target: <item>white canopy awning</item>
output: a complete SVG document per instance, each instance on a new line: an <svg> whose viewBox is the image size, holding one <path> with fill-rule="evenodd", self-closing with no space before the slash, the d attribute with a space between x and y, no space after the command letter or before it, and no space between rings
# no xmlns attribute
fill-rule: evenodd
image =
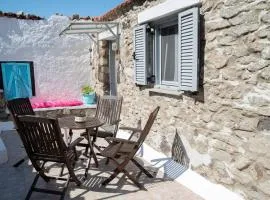
<svg viewBox="0 0 270 200"><path fill-rule="evenodd" d="M111 36L110 39L117 40L118 42L119 36L119 24L115 22L101 22L83 21L72 21L69 26L64 29L59 35L78 34L84 34L88 35L91 39L92 40L97 44L99 39L99 34L108 32ZM96 37L93 36L96 35Z"/></svg>

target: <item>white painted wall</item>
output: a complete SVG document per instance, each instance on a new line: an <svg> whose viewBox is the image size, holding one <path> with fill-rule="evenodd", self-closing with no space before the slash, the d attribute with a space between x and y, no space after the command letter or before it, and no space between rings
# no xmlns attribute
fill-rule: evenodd
<svg viewBox="0 0 270 200"><path fill-rule="evenodd" d="M53 16L46 20L37 21L35 20L20 20L12 18L0 17L0 60L5 61L12 60L25 61L29 60L34 62L35 78L37 97L43 98L47 100L52 100L56 99L60 100L67 99L81 99L80 90L81 86L85 84L90 84L90 75L91 71L89 50L91 42L87 36L79 36L75 35L69 36L63 36L59 37L59 33L70 23L68 17L62 16Z"/></svg>

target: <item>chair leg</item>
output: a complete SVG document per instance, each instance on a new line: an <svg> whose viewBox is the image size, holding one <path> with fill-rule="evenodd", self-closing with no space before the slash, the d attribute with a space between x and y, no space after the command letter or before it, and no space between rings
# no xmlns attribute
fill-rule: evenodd
<svg viewBox="0 0 270 200"><path fill-rule="evenodd" d="M59 176L62 177L63 175L63 173L65 165L66 164L62 164L61 169Z"/></svg>
<svg viewBox="0 0 270 200"><path fill-rule="evenodd" d="M143 186L131 175L124 169L122 171L135 185L141 189L144 189L145 190L144 186Z"/></svg>
<svg viewBox="0 0 270 200"><path fill-rule="evenodd" d="M113 159L115 158L109 158L112 159L117 166L117 168L115 169L113 174L108 178L104 181L103 180L102 185L106 186L104 185L106 185L114 179L124 168L128 163L129 161L130 160L126 159L121 163L118 163L117 160Z"/></svg>
<svg viewBox="0 0 270 200"><path fill-rule="evenodd" d="M69 135L68 144L70 144L72 140L73 132L71 128L69 131Z"/></svg>
<svg viewBox="0 0 270 200"><path fill-rule="evenodd" d="M89 147L85 147L85 150L84 155L87 156L89 149Z"/></svg>
<svg viewBox="0 0 270 200"><path fill-rule="evenodd" d="M31 196L37 182L39 177L39 175L38 173L35 177L33 182L29 190L25 199L25 200L29 200Z"/></svg>
<svg viewBox="0 0 270 200"><path fill-rule="evenodd" d="M110 158L106 158L106 160L105 164L108 165L110 160L108 159Z"/></svg>
<svg viewBox="0 0 270 200"><path fill-rule="evenodd" d="M75 156L75 161L78 161L78 154L76 150L76 147L73 148L73 149Z"/></svg>
<svg viewBox="0 0 270 200"><path fill-rule="evenodd" d="M65 195L69 184L70 178L70 174L67 179L67 182L66 182L61 195L60 200L64 200Z"/></svg>
<svg viewBox="0 0 270 200"><path fill-rule="evenodd" d="M43 171L44 166L46 162L43 162L41 166L40 167L38 163L37 165L37 163L33 161L32 163L33 167L37 170L38 175L42 177L43 178L45 182L49 182L50 178L48 176L47 177Z"/></svg>
<svg viewBox="0 0 270 200"><path fill-rule="evenodd" d="M104 181L102 183L103 186L105 186L113 180L121 171L121 170L117 168L113 171L115 172L108 178Z"/></svg>
<svg viewBox="0 0 270 200"><path fill-rule="evenodd" d="M89 144L88 142L90 151L89 155L91 159L91 155L93 155L94 163L95 161L96 168L98 168L98 161L95 153L93 147L94 141L91 142L91 138L89 134L88 132L87 137L88 135L88 140ZM88 168L90 166L89 164Z"/></svg>
<svg viewBox="0 0 270 200"><path fill-rule="evenodd" d="M70 166L72 165L70 164L65 165L67 166L70 176L74 182L75 182L77 186L80 186L81 184L80 180L78 180L78 179L74 172L74 167Z"/></svg>
<svg viewBox="0 0 270 200"><path fill-rule="evenodd" d="M34 191L36 192L47 193L51 194L60 195L60 199L63 200L64 200L65 194L67 190L70 181L70 177L69 175L67 179L62 179L67 181L66 182L65 185L62 191L51 190L47 189L37 188L35 187L37 183L38 179L41 175L39 172L35 177L33 182L29 190L25 199L25 200L29 200L31 196ZM74 178L75 182L77 181ZM47 178L51 178L53 177L49 177ZM62 180L61 178L60 180Z"/></svg>
<svg viewBox="0 0 270 200"><path fill-rule="evenodd" d="M25 161L27 160L28 156L25 156L25 157L21 159L12 166L16 168L19 166Z"/></svg>
<svg viewBox="0 0 270 200"><path fill-rule="evenodd" d="M146 175L150 178L153 178L153 175L148 172L145 168L134 159L131 159L132 162Z"/></svg>
<svg viewBox="0 0 270 200"><path fill-rule="evenodd" d="M24 158L20 160L13 165L13 167L17 168L18 166L22 164L25 160Z"/></svg>
<svg viewBox="0 0 270 200"><path fill-rule="evenodd" d="M137 181L137 180L124 169L127 164L128 164L129 160L128 158L123 161L122 163L118 163L115 159L111 158L112 162L113 160L114 162L117 166L117 168L115 169L113 174L108 178L104 181L103 180L102 185L106 185L110 182L121 172L123 172L135 185L141 189L147 190Z"/></svg>

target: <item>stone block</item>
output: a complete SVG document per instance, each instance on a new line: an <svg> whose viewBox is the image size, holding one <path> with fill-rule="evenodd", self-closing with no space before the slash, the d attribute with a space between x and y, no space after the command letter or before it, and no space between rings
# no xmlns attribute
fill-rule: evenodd
<svg viewBox="0 0 270 200"><path fill-rule="evenodd" d="M212 68L220 69L226 67L226 66L228 63L229 57L225 55L224 54L220 49L216 49L216 50L210 52L206 54L206 59L205 63L208 65L214 67Z"/></svg>
<svg viewBox="0 0 270 200"><path fill-rule="evenodd" d="M229 22L227 21L229 20L220 19L216 19L218 20L214 20L207 22L206 23L206 28L207 32L210 32L222 29L227 28L231 26Z"/></svg>
<svg viewBox="0 0 270 200"><path fill-rule="evenodd" d="M103 57L102 56L99 60L99 65L102 66L107 66L108 64L108 59Z"/></svg>
<svg viewBox="0 0 270 200"><path fill-rule="evenodd" d="M265 194L270 195L270 180L266 180L266 181L259 183L257 187L258 187L258 189L265 193Z"/></svg>
<svg viewBox="0 0 270 200"><path fill-rule="evenodd" d="M261 60L259 61L251 62L246 66L247 70L251 72L255 72L260 70L268 66L269 64L270 66L270 62L267 60Z"/></svg>
<svg viewBox="0 0 270 200"><path fill-rule="evenodd" d="M238 6L234 6L230 7L226 7L225 9L221 9L220 14L221 17L227 19L232 18L239 14L242 10L243 12L243 8L242 8Z"/></svg>
<svg viewBox="0 0 270 200"><path fill-rule="evenodd" d="M247 172L238 170L238 169L231 167L232 168L228 169L231 174L233 175L233 179L240 183L245 185L253 182L253 179L251 175Z"/></svg>
<svg viewBox="0 0 270 200"><path fill-rule="evenodd" d="M239 156L238 158L237 156L235 163L234 162L234 167L241 171L249 167L252 162L251 160L245 157L241 156Z"/></svg>
<svg viewBox="0 0 270 200"><path fill-rule="evenodd" d="M266 47L262 50L261 55L263 59L270 60L270 47L268 46Z"/></svg>
<svg viewBox="0 0 270 200"><path fill-rule="evenodd" d="M243 65L247 65L251 63L259 62L260 58L259 58L255 56L253 55L255 54L250 54L252 55L244 56L242 57L237 59L237 63L238 62Z"/></svg>
<svg viewBox="0 0 270 200"><path fill-rule="evenodd" d="M228 144L232 146L237 147L241 146L243 143L242 139L241 141L237 136L227 134L215 133L212 136L213 138Z"/></svg>
<svg viewBox="0 0 270 200"><path fill-rule="evenodd" d="M269 23L270 23L270 12L268 12L264 14L261 18L262 22Z"/></svg>
<svg viewBox="0 0 270 200"><path fill-rule="evenodd" d="M107 49L100 49L99 53L100 57L107 58L108 54L108 53Z"/></svg>
<svg viewBox="0 0 270 200"><path fill-rule="evenodd" d="M256 188L256 185L254 188L254 186L250 188L246 187L245 188L245 199L249 199L247 198L254 200L267 200L270 198L268 197Z"/></svg>
<svg viewBox="0 0 270 200"><path fill-rule="evenodd" d="M209 130L214 131L218 131L222 129L221 125L211 121L212 122L209 122L206 126Z"/></svg>
<svg viewBox="0 0 270 200"><path fill-rule="evenodd" d="M108 44L108 41L104 40L103 40L101 41L100 42L100 48L107 48Z"/></svg>
<svg viewBox="0 0 270 200"><path fill-rule="evenodd" d="M217 103L213 102L208 105L208 109L212 112L217 112L221 107L222 106Z"/></svg>
<svg viewBox="0 0 270 200"><path fill-rule="evenodd" d="M213 139L215 140L210 140L209 142L209 146L218 150L222 150L222 151L230 153L230 154L234 153L238 153L242 150L240 150L236 147L230 145L226 143L219 140Z"/></svg>
<svg viewBox="0 0 270 200"><path fill-rule="evenodd" d="M212 113L210 112L206 113L203 113L201 117L202 120L207 123L211 121Z"/></svg>
<svg viewBox="0 0 270 200"><path fill-rule="evenodd" d="M259 27L259 25L257 24L240 24L242 25L235 26L230 29L230 30L238 36L240 36L248 34L248 33L256 31Z"/></svg>
<svg viewBox="0 0 270 200"><path fill-rule="evenodd" d="M215 159L221 161L226 161L224 162L230 163L232 160L232 156L228 153L224 151L211 148L209 151L209 153L212 159Z"/></svg>
<svg viewBox="0 0 270 200"><path fill-rule="evenodd" d="M265 169L270 170L270 158L263 157L259 157L257 161L257 162L262 164L262 165Z"/></svg>
<svg viewBox="0 0 270 200"><path fill-rule="evenodd" d="M255 163L251 165L250 165L247 170L250 175L251 175L253 179L257 181L263 178L264 175L266 170L263 167L260 163Z"/></svg>
<svg viewBox="0 0 270 200"><path fill-rule="evenodd" d="M266 38L268 35L270 31L270 28L268 27L266 28L261 29L257 32L257 36L260 38Z"/></svg>
<svg viewBox="0 0 270 200"><path fill-rule="evenodd" d="M270 131L270 117L266 117L261 119L260 119L258 123L258 130L263 131Z"/></svg>
<svg viewBox="0 0 270 200"><path fill-rule="evenodd" d="M209 0L201 2L203 3L202 8L203 12L206 13L204 12L209 12L215 4L216 3L212 0L209 1Z"/></svg>
<svg viewBox="0 0 270 200"><path fill-rule="evenodd" d="M103 66L101 67L100 68L99 73L108 74L109 74L109 67L107 66Z"/></svg>
<svg viewBox="0 0 270 200"><path fill-rule="evenodd" d="M264 91L266 92L262 91L257 93L254 92L246 94L245 99L248 101L249 105L250 105L258 107L267 107L269 105L270 101L270 99L266 93L268 92Z"/></svg>
<svg viewBox="0 0 270 200"><path fill-rule="evenodd" d="M208 80L210 81L214 79L218 79L219 75L220 75L219 71L214 68L206 68L204 72L206 81Z"/></svg>
<svg viewBox="0 0 270 200"><path fill-rule="evenodd" d="M259 136L255 138L251 138L249 141L249 150L256 153L261 154L267 154L265 153L269 152L270 147L270 143L269 138L265 138L261 136Z"/></svg>
<svg viewBox="0 0 270 200"><path fill-rule="evenodd" d="M256 118L244 118L242 119L241 119L240 123L236 124L235 127L236 130L253 131L255 131L257 129L258 119Z"/></svg>
<svg viewBox="0 0 270 200"><path fill-rule="evenodd" d="M235 26L241 24L254 24L258 23L259 19L259 17L260 11L254 10L256 11L243 12L233 18L229 19L229 22L233 25Z"/></svg>
<svg viewBox="0 0 270 200"><path fill-rule="evenodd" d="M249 48L249 52L252 53L257 53L263 51L263 49L264 49L270 45L264 41L258 40L255 41L251 43L247 43L247 45Z"/></svg>
<svg viewBox="0 0 270 200"><path fill-rule="evenodd" d="M226 36L221 36L217 38L218 43L221 45L226 46L234 45L236 44L232 42L234 42L238 39L233 35L228 35Z"/></svg>
<svg viewBox="0 0 270 200"><path fill-rule="evenodd" d="M247 0L226 0L225 2L224 0L224 5L229 6L236 6L243 5L241 4Z"/></svg>

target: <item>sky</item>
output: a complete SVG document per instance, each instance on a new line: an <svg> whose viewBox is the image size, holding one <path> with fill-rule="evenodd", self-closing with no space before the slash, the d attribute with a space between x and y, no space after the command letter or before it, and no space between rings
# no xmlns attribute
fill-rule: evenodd
<svg viewBox="0 0 270 200"><path fill-rule="evenodd" d="M6 12L12 12L16 13L22 11L25 13L33 14L42 17L49 18L53 14L59 13L67 16L71 16L74 14L78 14L83 17L88 16L99 16L105 13L116 6L123 2L125 0L0 0L0 10Z"/></svg>

